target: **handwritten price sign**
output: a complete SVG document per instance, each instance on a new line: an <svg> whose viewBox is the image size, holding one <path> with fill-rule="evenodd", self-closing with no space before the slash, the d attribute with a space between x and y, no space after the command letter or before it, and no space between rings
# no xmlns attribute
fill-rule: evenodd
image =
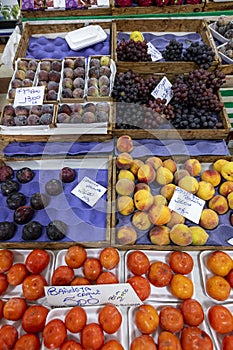
<svg viewBox="0 0 233 350"><path fill-rule="evenodd" d="M33 87L17 88L16 91L14 102L14 107L19 106L41 105L43 104L44 92L45 87L44 86L41 86L37 87Z"/></svg>
<svg viewBox="0 0 233 350"><path fill-rule="evenodd" d="M165 77L162 78L162 79L152 92L151 94L155 99L159 98L164 99L166 99L166 104L168 104L172 98L173 96L172 85L169 80Z"/></svg>
<svg viewBox="0 0 233 350"><path fill-rule="evenodd" d="M107 189L101 185L97 183L91 179L87 177L84 177L80 182L71 192L73 194L86 203L90 206L93 207L96 203L103 195L106 191Z"/></svg>

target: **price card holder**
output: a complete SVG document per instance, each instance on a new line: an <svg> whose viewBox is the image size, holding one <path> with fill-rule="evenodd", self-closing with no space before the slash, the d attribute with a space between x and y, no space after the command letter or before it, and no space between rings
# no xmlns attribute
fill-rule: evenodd
<svg viewBox="0 0 233 350"><path fill-rule="evenodd" d="M16 91L14 102L14 107L19 106L25 106L38 105L42 105L43 103L45 86L40 86L38 87L33 87L17 88Z"/></svg>
<svg viewBox="0 0 233 350"><path fill-rule="evenodd" d="M64 306L68 307L75 306L87 306L102 305L107 303L111 303L116 305L125 307L134 306L138 306L142 304L142 302L135 292L131 285L128 283L117 283L119 284L97 285L73 286L50 286L44 287L45 291L45 295L47 299L48 304L52 306Z"/></svg>
<svg viewBox="0 0 233 350"><path fill-rule="evenodd" d="M159 98L164 99L166 99L166 104L168 104L172 98L173 96L172 85L169 80L165 77L162 78L162 79L152 92L151 94L155 99Z"/></svg>
<svg viewBox="0 0 233 350"><path fill-rule="evenodd" d="M103 195L107 190L106 188L89 178L85 176L79 183L71 192L73 194L90 206L93 207L96 203Z"/></svg>
<svg viewBox="0 0 233 350"><path fill-rule="evenodd" d="M189 220L197 224L199 223L201 214L205 203L205 201L194 195L188 192L177 186L171 199L168 206L170 209L180 214Z"/></svg>

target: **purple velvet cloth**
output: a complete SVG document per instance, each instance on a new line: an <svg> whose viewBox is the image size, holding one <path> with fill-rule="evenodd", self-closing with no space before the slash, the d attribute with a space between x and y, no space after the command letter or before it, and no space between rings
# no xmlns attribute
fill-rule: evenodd
<svg viewBox="0 0 233 350"><path fill-rule="evenodd" d="M63 192L57 196L50 196L50 201L48 206L44 209L35 211L32 221L39 221L43 226L43 231L42 236L36 241L41 242L51 241L46 234L46 227L50 221L55 219L63 221L67 226L67 236L60 241L67 242L73 241L77 242L106 241L107 195L107 191L97 202L93 208L89 206L72 194L71 190L86 176L90 178L106 188L108 187L108 171L104 169L75 169L76 173L76 177L74 181L70 183L63 183ZM26 205L30 205L30 198L32 194L38 192L45 193L45 185L47 181L54 178L59 179L59 170L51 170L47 169L45 170L35 171L35 175L32 181L26 184L20 184L20 191L26 196L27 200ZM9 209L6 202L6 197L0 194L0 204L1 208L0 215L0 221L13 221L14 210ZM22 235L23 225L17 225L17 230L14 236L9 242L23 242Z"/></svg>
<svg viewBox="0 0 233 350"><path fill-rule="evenodd" d="M87 58L93 55L110 55L110 46L111 48L110 41L110 35L107 35L107 38L102 42L80 50L76 51L71 50L65 39L60 37L54 38L56 39L47 38L44 36L38 37L40 38L32 37L30 38L26 54L26 58L42 59L49 58L58 59L62 59L66 57L72 57L83 56Z"/></svg>

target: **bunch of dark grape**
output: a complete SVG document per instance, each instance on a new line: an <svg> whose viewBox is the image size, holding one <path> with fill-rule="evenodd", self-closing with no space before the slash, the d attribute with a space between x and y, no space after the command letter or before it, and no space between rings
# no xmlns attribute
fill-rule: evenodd
<svg viewBox="0 0 233 350"><path fill-rule="evenodd" d="M147 53L147 43L145 40L141 42L142 41L135 41L131 39L129 40L125 40L123 39L117 43L117 49L116 47L117 57L118 61L132 61L136 62L143 61L145 62L152 61L151 56L151 55Z"/></svg>
<svg viewBox="0 0 233 350"><path fill-rule="evenodd" d="M193 107L182 106L178 104L174 104L174 113L175 115L171 122L175 129L218 129L223 127L222 123L219 121L217 115L208 110L192 106Z"/></svg>
<svg viewBox="0 0 233 350"><path fill-rule="evenodd" d="M174 109L172 105L170 104L166 104L166 99L156 98L158 99L151 100L149 101L148 106L148 107L157 113L162 117L160 121L160 124L164 123L164 121L169 121L173 119L174 117Z"/></svg>
<svg viewBox="0 0 233 350"><path fill-rule="evenodd" d="M173 101L176 102L184 103L188 101L188 86L185 80L184 76L181 76L176 79L172 86L173 96Z"/></svg>
<svg viewBox="0 0 233 350"><path fill-rule="evenodd" d="M211 48L211 47L206 44L201 44L198 42L193 42L186 50L183 54L183 60L186 61L190 61L194 62L199 66L202 68L207 69L210 67L214 59L214 53Z"/></svg>
<svg viewBox="0 0 233 350"><path fill-rule="evenodd" d="M182 59L183 43L179 42L175 39L172 39L166 47L164 51L162 53L163 58L167 61L181 61Z"/></svg>

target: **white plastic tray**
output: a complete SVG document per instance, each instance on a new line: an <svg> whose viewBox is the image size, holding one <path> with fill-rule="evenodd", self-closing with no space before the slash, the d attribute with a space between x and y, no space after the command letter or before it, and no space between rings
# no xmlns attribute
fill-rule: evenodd
<svg viewBox="0 0 233 350"><path fill-rule="evenodd" d="M89 25L73 31L69 32L65 37L65 39L72 50L79 50L84 48L98 43L104 41L107 37L107 35L103 29L98 25Z"/></svg>
<svg viewBox="0 0 233 350"><path fill-rule="evenodd" d="M208 26L211 32L213 37L220 41L221 43L225 43L229 41L230 40L226 38L219 33L214 29L215 22L208 25Z"/></svg>
<svg viewBox="0 0 233 350"><path fill-rule="evenodd" d="M207 261L209 254L213 253L213 251L209 250L204 251L200 252L199 257L200 269L200 274L202 281L202 285L205 293L210 299L216 303L222 303L222 302L212 298L207 292L206 287L206 280L212 276L214 276L214 275L207 267ZM231 291L229 296L227 300L225 301L229 302L233 302L233 290L231 287ZM228 254L233 260L233 251L229 250L226 251L222 250L224 252Z"/></svg>
<svg viewBox="0 0 233 350"><path fill-rule="evenodd" d="M55 269L60 266L62 265L66 265L65 258L66 252L67 254L68 249L64 249L64 250L59 251L56 257L55 265ZM119 283L124 282L120 279L122 279L122 258L120 254L119 252L119 254L120 260L118 265L115 268L111 270L107 270L103 268L103 271L109 271L116 275L119 281ZM90 249L92 248L86 248L87 256L87 258L91 257L92 258L99 258L100 252L105 248L99 248L101 249L96 248ZM75 276L80 276L84 277L83 270L81 266L80 268L76 269L74 269Z"/></svg>
<svg viewBox="0 0 233 350"><path fill-rule="evenodd" d="M50 256L50 260L48 266L42 271L41 275L43 275L49 286L51 283L51 279L52 273L54 268L55 258L54 252L50 250L46 250ZM1 295L2 298L23 297L22 284L15 286L8 285L6 292ZM13 252L14 256L13 264L20 263L25 263L27 257L32 250L10 250ZM36 303L41 303L42 298L39 299L32 302Z"/></svg>
<svg viewBox="0 0 233 350"><path fill-rule="evenodd" d="M151 284L151 291L150 295L146 301L148 302L151 301L159 301L163 300L165 302L177 302L178 300L170 291L169 286L163 287L157 287ZM171 252L161 251L139 250L146 254L149 259L150 263L151 263L155 261L161 261L165 263L168 263ZM131 277L134 275L128 270L127 265L127 257L130 252L132 252L132 250L126 252L124 258L124 265L125 269L124 274L125 282ZM193 284L194 290L192 298L195 298L195 291L194 274L194 270L192 270L191 273L186 275L188 277L192 280ZM192 257L191 251L190 252L186 252L189 253ZM143 275L141 276L145 277L147 276Z"/></svg>
<svg viewBox="0 0 233 350"><path fill-rule="evenodd" d="M106 333L104 333L105 342L111 339L115 339L119 341L122 345L124 349L127 349L128 339L126 330L127 328L127 318L125 313L123 309L118 308L122 315L122 322L120 327L117 332L114 333L110 335ZM65 317L71 308L55 308L50 311L47 316L46 323L46 324L53 319L58 318L63 321L65 320ZM84 308L86 312L87 316L87 324L93 322L98 323L98 315L100 311L103 306L89 306L85 308ZM79 342L80 342L80 332L78 333L72 334L71 332L67 331L67 339L73 339ZM42 342L41 350L47 350L47 346L46 348Z"/></svg>
<svg viewBox="0 0 233 350"><path fill-rule="evenodd" d="M233 64L233 59L230 58L219 50L220 49L228 44L226 43L223 44L217 47L218 52L222 59L223 60L228 63L231 64Z"/></svg>

